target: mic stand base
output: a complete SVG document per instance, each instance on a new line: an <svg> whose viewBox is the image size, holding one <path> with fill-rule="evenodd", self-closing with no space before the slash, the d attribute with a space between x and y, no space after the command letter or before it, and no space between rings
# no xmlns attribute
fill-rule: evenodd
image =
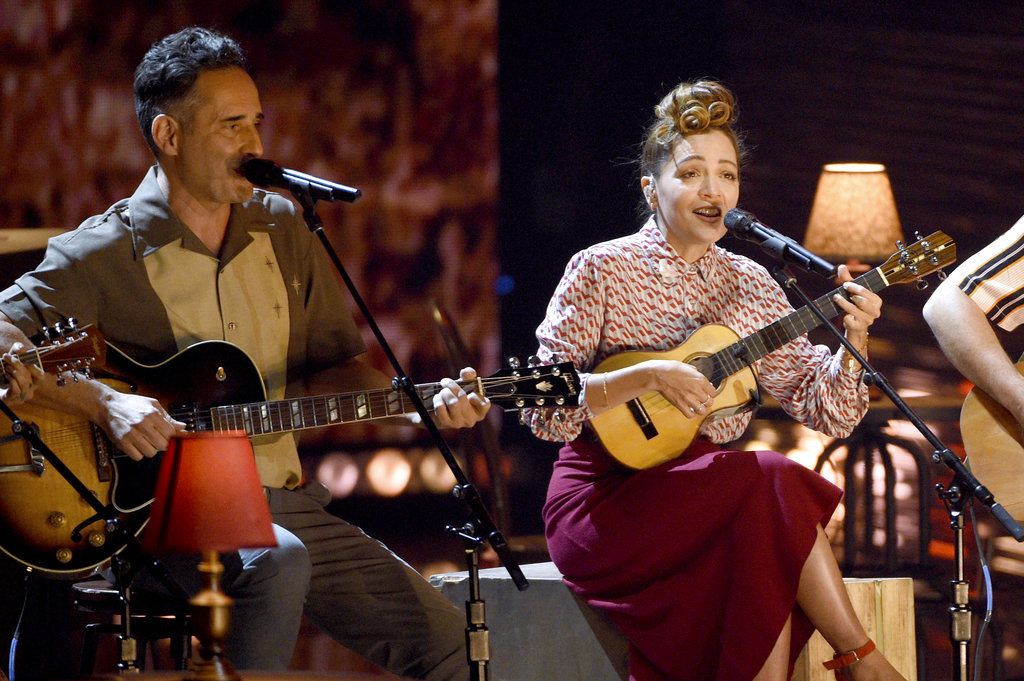
<svg viewBox="0 0 1024 681"><path fill-rule="evenodd" d="M970 497L962 494L959 485L955 482L947 489L941 483L935 486L936 491L946 508L950 518L950 524L954 537L954 579L950 581L950 604L948 608L950 619L950 635L953 676L954 681L968 681L969 669L969 645L972 638L972 621L969 603L969 583L965 580L964 567L964 523L963 510Z"/></svg>
<svg viewBox="0 0 1024 681"><path fill-rule="evenodd" d="M470 522L460 527L447 526L445 530L462 538L464 545L464 555L466 560L470 594L465 604L467 625L466 632L467 659L469 664L471 681L488 681L490 677L489 631L486 625L485 600L481 597L479 575L479 553L485 542L478 536L474 523Z"/></svg>

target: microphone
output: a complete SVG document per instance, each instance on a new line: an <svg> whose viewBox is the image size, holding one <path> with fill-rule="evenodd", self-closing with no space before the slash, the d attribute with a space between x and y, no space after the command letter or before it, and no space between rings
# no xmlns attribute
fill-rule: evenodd
<svg viewBox="0 0 1024 681"><path fill-rule="evenodd" d="M239 169L242 175L252 183L263 188L275 187L294 193L307 192L313 200L353 202L362 195L359 189L336 183L283 167L268 159L258 158L250 158L242 163Z"/></svg>
<svg viewBox="0 0 1024 681"><path fill-rule="evenodd" d="M807 271L830 278L837 277L837 267L811 252L798 243L761 223L751 214L739 209L732 208L724 216L725 227L738 237L757 244L783 263L791 263Z"/></svg>

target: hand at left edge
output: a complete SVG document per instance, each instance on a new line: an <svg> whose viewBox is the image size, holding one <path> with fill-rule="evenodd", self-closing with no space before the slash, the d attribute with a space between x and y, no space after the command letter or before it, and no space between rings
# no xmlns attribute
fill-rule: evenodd
<svg viewBox="0 0 1024 681"><path fill-rule="evenodd" d="M31 400L39 381L44 374L38 367L24 364L17 355L26 347L21 343L15 342L9 351L3 354L0 360L3 364L3 371L8 383L4 388L0 388L0 398L9 404L18 404Z"/></svg>

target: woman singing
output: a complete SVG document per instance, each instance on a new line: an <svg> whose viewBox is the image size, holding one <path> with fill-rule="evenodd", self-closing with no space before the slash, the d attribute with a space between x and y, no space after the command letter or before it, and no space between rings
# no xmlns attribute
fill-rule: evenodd
<svg viewBox="0 0 1024 681"><path fill-rule="evenodd" d="M707 418L716 389L693 365L670 359L652 359L614 370L586 375L582 407L562 422L540 411L531 414L531 427L540 438L565 442L554 470L544 510L550 554L571 588L614 621L630 641L630 673L635 681L788 679L798 654L816 627L837 652L837 674L858 680L903 678L873 646L853 611L823 528L838 504L842 491L815 473L775 452L729 450L723 445L738 438L751 420L749 412L706 421L694 442L677 459L640 471L617 464L602 448L586 421L652 390L659 392L687 418ZM792 312L785 295L764 268L715 244L726 233L722 216L738 202L743 142L734 128L737 104L729 90L713 80L679 84L661 100L642 147L640 187L651 215L637 233L589 247L572 258L537 331L542 360L569 360L588 371L608 357L626 351L665 351L676 347L703 324L724 324L743 337ZM847 436L866 411L868 398L859 367L844 351L834 353L802 336L756 362L760 383L796 420L833 437ZM866 351L869 327L880 314L881 298L853 282L843 266L839 274L850 300L836 296L847 338Z"/></svg>

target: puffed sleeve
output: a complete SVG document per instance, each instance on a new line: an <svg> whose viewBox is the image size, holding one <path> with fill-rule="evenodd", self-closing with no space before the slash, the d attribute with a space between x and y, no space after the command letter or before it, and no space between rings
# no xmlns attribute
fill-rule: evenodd
<svg viewBox="0 0 1024 681"><path fill-rule="evenodd" d="M758 361L761 384L767 392L777 399L787 413L810 428L834 437L846 437L864 416L868 405L868 390L860 379L860 371L850 372L844 368L840 352L834 353L826 346L812 344L804 334ZM793 310L780 287L765 273L766 284L757 289L763 293L759 303L770 318L779 319Z"/></svg>
<svg viewBox="0 0 1024 681"><path fill-rule="evenodd" d="M605 294L601 273L601 263L588 249L575 255L570 261L548 305L545 317L535 333L539 343L538 357L542 362L571 361L581 372L592 369L604 322ZM528 410L528 419L532 430L538 438L553 441L570 441L579 436L584 422L594 415L586 405L588 374L580 374L584 385L580 408L562 410L562 418L556 418L556 411L539 409Z"/></svg>

